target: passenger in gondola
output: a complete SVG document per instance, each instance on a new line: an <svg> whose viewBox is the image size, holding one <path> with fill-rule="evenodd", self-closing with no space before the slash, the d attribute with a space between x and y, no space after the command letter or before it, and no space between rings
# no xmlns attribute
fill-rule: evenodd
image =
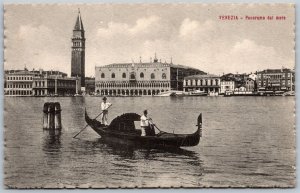
<svg viewBox="0 0 300 193"><path fill-rule="evenodd" d="M147 110L144 110L143 115L141 117L141 124L142 132L142 136L155 136L155 132L153 124L150 122L152 119L147 117L148 113Z"/></svg>
<svg viewBox="0 0 300 193"><path fill-rule="evenodd" d="M101 104L101 110L103 111L102 118L102 124L106 125L107 127L108 123L108 117L107 119L108 113L108 109L111 105L111 103L107 102L107 98L105 97L103 97L103 100Z"/></svg>

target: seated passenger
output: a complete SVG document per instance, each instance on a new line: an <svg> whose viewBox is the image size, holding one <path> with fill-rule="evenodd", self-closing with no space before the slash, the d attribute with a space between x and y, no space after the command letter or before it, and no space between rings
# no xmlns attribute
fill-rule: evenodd
<svg viewBox="0 0 300 193"><path fill-rule="evenodd" d="M142 136L155 136L155 131L153 126L149 121L153 119L147 117L148 112L146 111L148 110L144 110L144 114L141 117L141 124L142 132Z"/></svg>

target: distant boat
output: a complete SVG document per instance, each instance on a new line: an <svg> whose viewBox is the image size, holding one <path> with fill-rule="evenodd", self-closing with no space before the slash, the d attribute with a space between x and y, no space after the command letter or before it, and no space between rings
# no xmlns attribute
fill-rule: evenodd
<svg viewBox="0 0 300 193"><path fill-rule="evenodd" d="M176 93L172 91L165 91L167 92L162 92L156 95L152 95L155 96L159 96L163 97L174 96L176 95Z"/></svg>
<svg viewBox="0 0 300 193"><path fill-rule="evenodd" d="M186 96L207 96L207 93L203 91L197 90L192 91L188 92L188 95Z"/></svg>
<svg viewBox="0 0 300 193"><path fill-rule="evenodd" d="M188 94L183 91L173 90L171 91L174 92L176 96L184 96Z"/></svg>
<svg viewBox="0 0 300 193"><path fill-rule="evenodd" d="M224 97L229 97L233 96L234 92L233 94L233 91L228 91L226 90L224 94Z"/></svg>
<svg viewBox="0 0 300 193"><path fill-rule="evenodd" d="M207 96L219 96L219 93L217 92L209 92Z"/></svg>
<svg viewBox="0 0 300 193"><path fill-rule="evenodd" d="M290 91L283 93L282 96L295 96L295 92L293 91Z"/></svg>

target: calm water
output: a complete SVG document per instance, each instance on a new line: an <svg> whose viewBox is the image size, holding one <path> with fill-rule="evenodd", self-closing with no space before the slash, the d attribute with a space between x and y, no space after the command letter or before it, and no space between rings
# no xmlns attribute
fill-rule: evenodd
<svg viewBox="0 0 300 193"><path fill-rule="evenodd" d="M272 186L283 186L287 187L295 185L295 150L294 109L295 103L293 97L188 97L180 98L158 97L108 98L113 105L109 112L109 120L124 112L135 112L140 113L147 108L156 125L163 130L178 133L190 133L196 130L196 120L199 113L203 112L203 136L199 145L195 147L186 148L180 151L172 151L137 149L125 146L116 146L103 143L97 134L89 128L79 135L80 140L71 138L86 124L84 120L84 107L93 118L99 113L101 98L96 97L50 98L37 98L5 97L5 155L6 159L5 168L5 184L11 187L78 187L171 187L204 187L213 186L217 187ZM62 119L63 129L60 135L53 135L42 129L42 112L43 104L50 101L59 101L62 106Z"/></svg>

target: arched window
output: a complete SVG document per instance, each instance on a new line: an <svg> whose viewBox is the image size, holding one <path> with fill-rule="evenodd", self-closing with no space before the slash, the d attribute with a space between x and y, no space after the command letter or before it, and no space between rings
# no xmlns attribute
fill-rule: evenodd
<svg viewBox="0 0 300 193"><path fill-rule="evenodd" d="M164 72L162 75L162 79L166 79L166 74Z"/></svg>
<svg viewBox="0 0 300 193"><path fill-rule="evenodd" d="M122 76L122 78L126 78L126 73L123 73Z"/></svg>
<svg viewBox="0 0 300 193"><path fill-rule="evenodd" d="M155 79L155 74L153 73L151 73L151 79Z"/></svg>
<svg viewBox="0 0 300 193"><path fill-rule="evenodd" d="M105 74L103 72L101 75L101 78L105 78Z"/></svg>
<svg viewBox="0 0 300 193"><path fill-rule="evenodd" d="M115 78L115 73L112 73L111 78Z"/></svg>
<svg viewBox="0 0 300 193"><path fill-rule="evenodd" d="M135 74L133 73L130 74L130 79L135 79Z"/></svg>
<svg viewBox="0 0 300 193"><path fill-rule="evenodd" d="M140 74L140 78L144 78L144 73L142 71Z"/></svg>

